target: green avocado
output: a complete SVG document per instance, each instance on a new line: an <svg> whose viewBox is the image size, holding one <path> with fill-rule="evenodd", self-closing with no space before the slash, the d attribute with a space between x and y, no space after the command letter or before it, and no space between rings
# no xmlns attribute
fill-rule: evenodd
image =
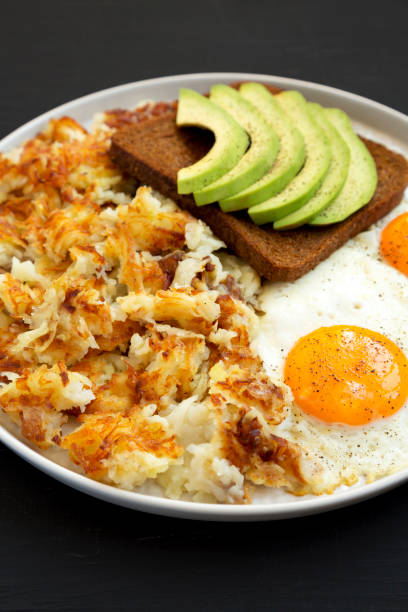
<svg viewBox="0 0 408 612"><path fill-rule="evenodd" d="M346 113L338 109L325 109L326 116L338 131L349 147L351 156L348 174L344 186L336 198L332 201L330 205L310 220L309 225L324 225L338 222L343 220L369 202L375 192L377 184L377 172L375 163L365 144L361 141L354 131L350 120Z"/></svg>
<svg viewBox="0 0 408 612"><path fill-rule="evenodd" d="M273 197L247 210L251 218L256 224L262 224L277 220L295 211L305 204L314 194L321 184L327 172L331 158L331 152L329 140L324 132L316 122L309 110L305 99L301 93L296 91L285 91L275 96L275 97L283 110L297 126L304 138L306 150L306 158L303 168L283 190Z"/></svg>
<svg viewBox="0 0 408 612"><path fill-rule="evenodd" d="M281 109L274 97L263 85L256 83L245 83L240 88L239 93L254 106L268 123L273 127L278 136L280 143L280 149L272 166L264 176L244 190L231 197L219 201L222 211L228 212L248 208L266 200L282 190L298 172L303 165L305 154L304 140L302 135L289 118Z"/></svg>
<svg viewBox="0 0 408 612"><path fill-rule="evenodd" d="M318 124L323 130L330 141L332 157L327 173L320 187L308 202L296 211L274 222L274 229L280 230L293 228L305 223L319 212L329 205L339 193L345 182L349 168L350 158L350 152L348 146L338 132L325 116L324 109L318 104L308 103L309 110Z"/></svg>
<svg viewBox="0 0 408 612"><path fill-rule="evenodd" d="M179 194L185 194L200 190L221 177L237 164L244 154L249 144L249 139L246 132L227 112L204 96L190 89L180 89L176 122L178 126L195 126L212 130L215 136L215 143L209 152L195 164L181 169L178 173L177 184Z"/></svg>
<svg viewBox="0 0 408 612"><path fill-rule="evenodd" d="M266 122L251 103L246 100L234 89L225 85L216 85L211 88L210 95L210 101L216 104L233 117L249 135L251 143L246 153L230 171L201 190L194 190L194 198L197 205L208 204L230 196L244 189L256 181L266 173L272 165L279 148L279 139L272 127Z"/></svg>

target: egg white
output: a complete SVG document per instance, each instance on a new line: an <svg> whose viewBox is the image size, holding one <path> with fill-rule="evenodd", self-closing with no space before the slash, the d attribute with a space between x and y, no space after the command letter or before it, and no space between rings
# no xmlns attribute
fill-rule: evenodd
<svg viewBox="0 0 408 612"><path fill-rule="evenodd" d="M379 252L381 230L391 219L408 210L408 196L402 203L379 222L347 243L305 276L293 282L266 283L260 296L260 307L265 313L261 318L258 348L268 372L272 378L282 384L284 363L287 355L297 340L319 327L337 325L354 325L377 331L394 341L408 357L408 278L383 260ZM303 413L294 403L289 406L286 418L276 429L276 434L300 445L308 459L321 464L322 470L310 488L313 493L331 492L341 484L351 485L363 478L367 483L408 466L408 402L394 416L363 426L349 426L338 424L327 424Z"/></svg>

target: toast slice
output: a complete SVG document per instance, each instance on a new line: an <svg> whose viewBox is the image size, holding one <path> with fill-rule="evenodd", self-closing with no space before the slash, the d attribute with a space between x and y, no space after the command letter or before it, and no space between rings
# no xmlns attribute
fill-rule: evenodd
<svg viewBox="0 0 408 612"><path fill-rule="evenodd" d="M237 255L246 261L262 276L273 281L289 281L297 279L312 269L348 240L384 216L400 202L408 182L408 163L403 156L378 143L362 138L373 156L378 171L378 183L376 191L370 202L347 219L337 224L321 227L311 227L303 226L292 230L274 231L272 225L255 226L245 211L237 213L223 213L216 204L197 207L191 195L178 195L177 190L177 173L180 168L193 164L207 153L213 142L212 133L194 128L178 128L175 121L176 113L173 109L165 111L163 115L142 120L117 131L113 136L110 153L112 159L121 169L175 201L181 207L208 224L216 235ZM273 94L280 90L270 88Z"/></svg>

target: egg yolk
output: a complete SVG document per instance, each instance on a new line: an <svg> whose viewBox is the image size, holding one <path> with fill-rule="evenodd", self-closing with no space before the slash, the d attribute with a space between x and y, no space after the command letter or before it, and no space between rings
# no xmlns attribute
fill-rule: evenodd
<svg viewBox="0 0 408 612"><path fill-rule="evenodd" d="M392 415L403 406L408 396L408 360L398 346L380 333L359 327L338 325L320 328L300 339L288 354L284 370L285 383L291 388L296 403L305 412L328 423L341 423L349 425L361 425Z"/></svg>
<svg viewBox="0 0 408 612"><path fill-rule="evenodd" d="M408 213L403 213L392 220L384 229L381 236L380 247L380 251L385 260L392 266L408 276Z"/></svg>

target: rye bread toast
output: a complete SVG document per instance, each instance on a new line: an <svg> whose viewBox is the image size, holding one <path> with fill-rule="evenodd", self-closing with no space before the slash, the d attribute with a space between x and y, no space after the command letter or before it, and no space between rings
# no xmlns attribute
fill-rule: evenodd
<svg viewBox="0 0 408 612"><path fill-rule="evenodd" d="M256 226L250 219L245 211L237 213L223 213L216 204L197 207L191 195L178 195L177 190L177 173L180 168L193 164L210 150L213 140L210 132L192 128L177 128L175 119L177 112L168 109L162 116L146 119L117 131L113 136L110 154L113 161L143 184L149 185L166 196L172 198L180 206L207 223L218 237L236 254L253 266L260 275L272 281L289 281L300 277L316 266L349 239L368 227L386 214L400 202L408 182L408 163L403 156L378 143L362 138L373 156L378 171L378 183L376 191L370 202L343 222L323 227L303 226L294 230L277 231L270 225ZM278 89L270 88L273 94Z"/></svg>

